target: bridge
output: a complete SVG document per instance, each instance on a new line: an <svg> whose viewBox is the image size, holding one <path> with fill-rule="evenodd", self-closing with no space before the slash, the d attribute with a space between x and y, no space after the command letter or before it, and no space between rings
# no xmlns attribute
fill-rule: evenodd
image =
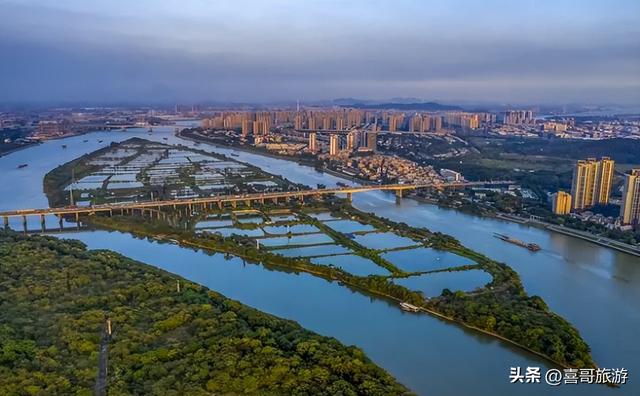
<svg viewBox="0 0 640 396"><path fill-rule="evenodd" d="M167 200L119 203L89 206L83 207L73 206L39 209L26 209L0 212L5 228L9 226L9 218L16 217L21 217L26 231L27 217L32 216L39 216L43 228L45 223L45 216L52 215L59 217L61 225L64 216L74 216L78 224L80 215L93 215L97 213L105 213L111 215L115 213L126 214L131 214L137 211L142 214L149 213L152 217L155 213L159 218L163 213L162 208L187 208L190 213L195 207L224 209L225 204L229 204L235 209L239 203L243 203L249 208L253 202L263 204L268 200L276 204L281 199L285 200L296 199L304 203L305 197L316 198L331 194L345 194L348 200L352 200L352 194L357 193L375 191L393 191L398 199L402 198L405 191L426 188L435 188L441 190L447 188L461 188L473 186L480 186L514 184L513 180L501 181L453 182L417 184L392 184L352 186L333 188L287 191L236 195L225 195L197 198L182 198Z"/></svg>

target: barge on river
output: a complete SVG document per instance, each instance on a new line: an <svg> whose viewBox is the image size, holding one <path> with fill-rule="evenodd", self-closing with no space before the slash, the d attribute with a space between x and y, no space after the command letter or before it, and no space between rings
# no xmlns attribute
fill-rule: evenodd
<svg viewBox="0 0 640 396"><path fill-rule="evenodd" d="M527 243L522 241L518 239L512 238L506 235L497 233L494 233L494 237L495 237L509 243L515 244L515 245L526 248L531 251L535 252L540 250L541 249L539 245L534 243Z"/></svg>

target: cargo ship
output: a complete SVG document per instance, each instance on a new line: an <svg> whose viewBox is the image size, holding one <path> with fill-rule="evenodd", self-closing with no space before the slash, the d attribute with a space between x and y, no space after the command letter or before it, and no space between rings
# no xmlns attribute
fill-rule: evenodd
<svg viewBox="0 0 640 396"><path fill-rule="evenodd" d="M494 237L495 237L509 243L515 244L515 245L526 248L531 251L537 251L541 250L540 246L534 243L527 243L517 239L509 237L509 236L502 234L494 233Z"/></svg>

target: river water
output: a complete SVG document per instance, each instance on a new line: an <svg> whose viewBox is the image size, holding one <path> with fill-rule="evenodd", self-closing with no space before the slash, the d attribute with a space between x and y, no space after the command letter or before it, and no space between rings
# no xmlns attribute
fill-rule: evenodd
<svg viewBox="0 0 640 396"><path fill-rule="evenodd" d="M421 395L537 395L541 394L596 395L640 395L640 344L635 335L640 329L640 259L575 238L509 222L477 217L407 199L396 205L395 195L380 192L354 194L354 205L360 209L399 221L453 235L466 245L491 257L507 263L519 272L528 293L542 296L552 309L575 325L592 348L594 358L601 367L623 367L629 370L629 383L617 390L595 385L564 385L553 387L547 385L509 384L509 367L548 366L538 358L505 343L429 316L406 313L384 301L375 300L335 284L304 274L292 274L270 270L231 258L135 238L127 234L103 231L66 233L59 236L80 239L91 248L107 248L182 276L256 308L298 322L303 326L319 333L362 348L375 362L389 371L400 381ZM175 144L194 145L173 135L173 127L161 127L148 136L145 129L133 129L126 132L99 132L48 142L0 157L0 210L46 207L47 201L42 191L42 177L54 167L103 146L135 136ZM197 148L225 154L234 153L239 160L251 163L271 173L282 175L292 181L314 186L319 183L329 186L344 180L295 163L231 149L201 144ZM536 253L492 238L494 231L541 245L542 250ZM18 164L28 164L27 168L17 169ZM33 228L39 227L38 220L34 219ZM12 227L21 228L20 224L12 223Z"/></svg>

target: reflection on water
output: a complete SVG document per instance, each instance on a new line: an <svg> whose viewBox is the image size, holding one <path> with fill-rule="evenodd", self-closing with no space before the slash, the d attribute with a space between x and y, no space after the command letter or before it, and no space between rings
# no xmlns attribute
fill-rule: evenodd
<svg viewBox="0 0 640 396"><path fill-rule="evenodd" d="M440 272L394 279L394 283L404 286L412 290L423 292L424 296L431 297L439 296L444 289L448 289L453 292L458 290L465 291L470 291L483 286L491 281L491 276L487 272L480 270L468 270L464 271Z"/></svg>
<svg viewBox="0 0 640 396"><path fill-rule="evenodd" d="M392 232L377 232L363 235L355 235L354 238L356 242L368 248L377 250L398 248L403 247L413 246L418 243L412 240L412 239L400 236Z"/></svg>
<svg viewBox="0 0 640 396"><path fill-rule="evenodd" d="M279 254L286 257L307 257L322 256L338 254L351 253L350 250L340 245L327 245L313 246L294 248L282 249L274 250L273 253Z"/></svg>
<svg viewBox="0 0 640 396"><path fill-rule="evenodd" d="M372 231L376 229L368 224L362 224L356 221L350 220L338 220L336 221L327 221L325 224L329 227L337 231L344 233L350 233L364 231Z"/></svg>
<svg viewBox="0 0 640 396"><path fill-rule="evenodd" d="M350 254L348 255L333 256L314 258L310 260L314 263L324 265L332 265L340 268L352 274L360 276L377 275L389 275L389 273L386 269L379 266L370 260L360 256Z"/></svg>
<svg viewBox="0 0 640 396"><path fill-rule="evenodd" d="M260 244L266 246L272 246L303 245L308 245L326 243L333 243L333 239L325 234L309 234L307 235L297 235L289 237L285 237L265 238L259 240Z"/></svg>
<svg viewBox="0 0 640 396"><path fill-rule="evenodd" d="M472 260L449 252L436 250L428 248L416 248L389 252L382 254L382 257L404 271L411 272L428 271L474 264Z"/></svg>

